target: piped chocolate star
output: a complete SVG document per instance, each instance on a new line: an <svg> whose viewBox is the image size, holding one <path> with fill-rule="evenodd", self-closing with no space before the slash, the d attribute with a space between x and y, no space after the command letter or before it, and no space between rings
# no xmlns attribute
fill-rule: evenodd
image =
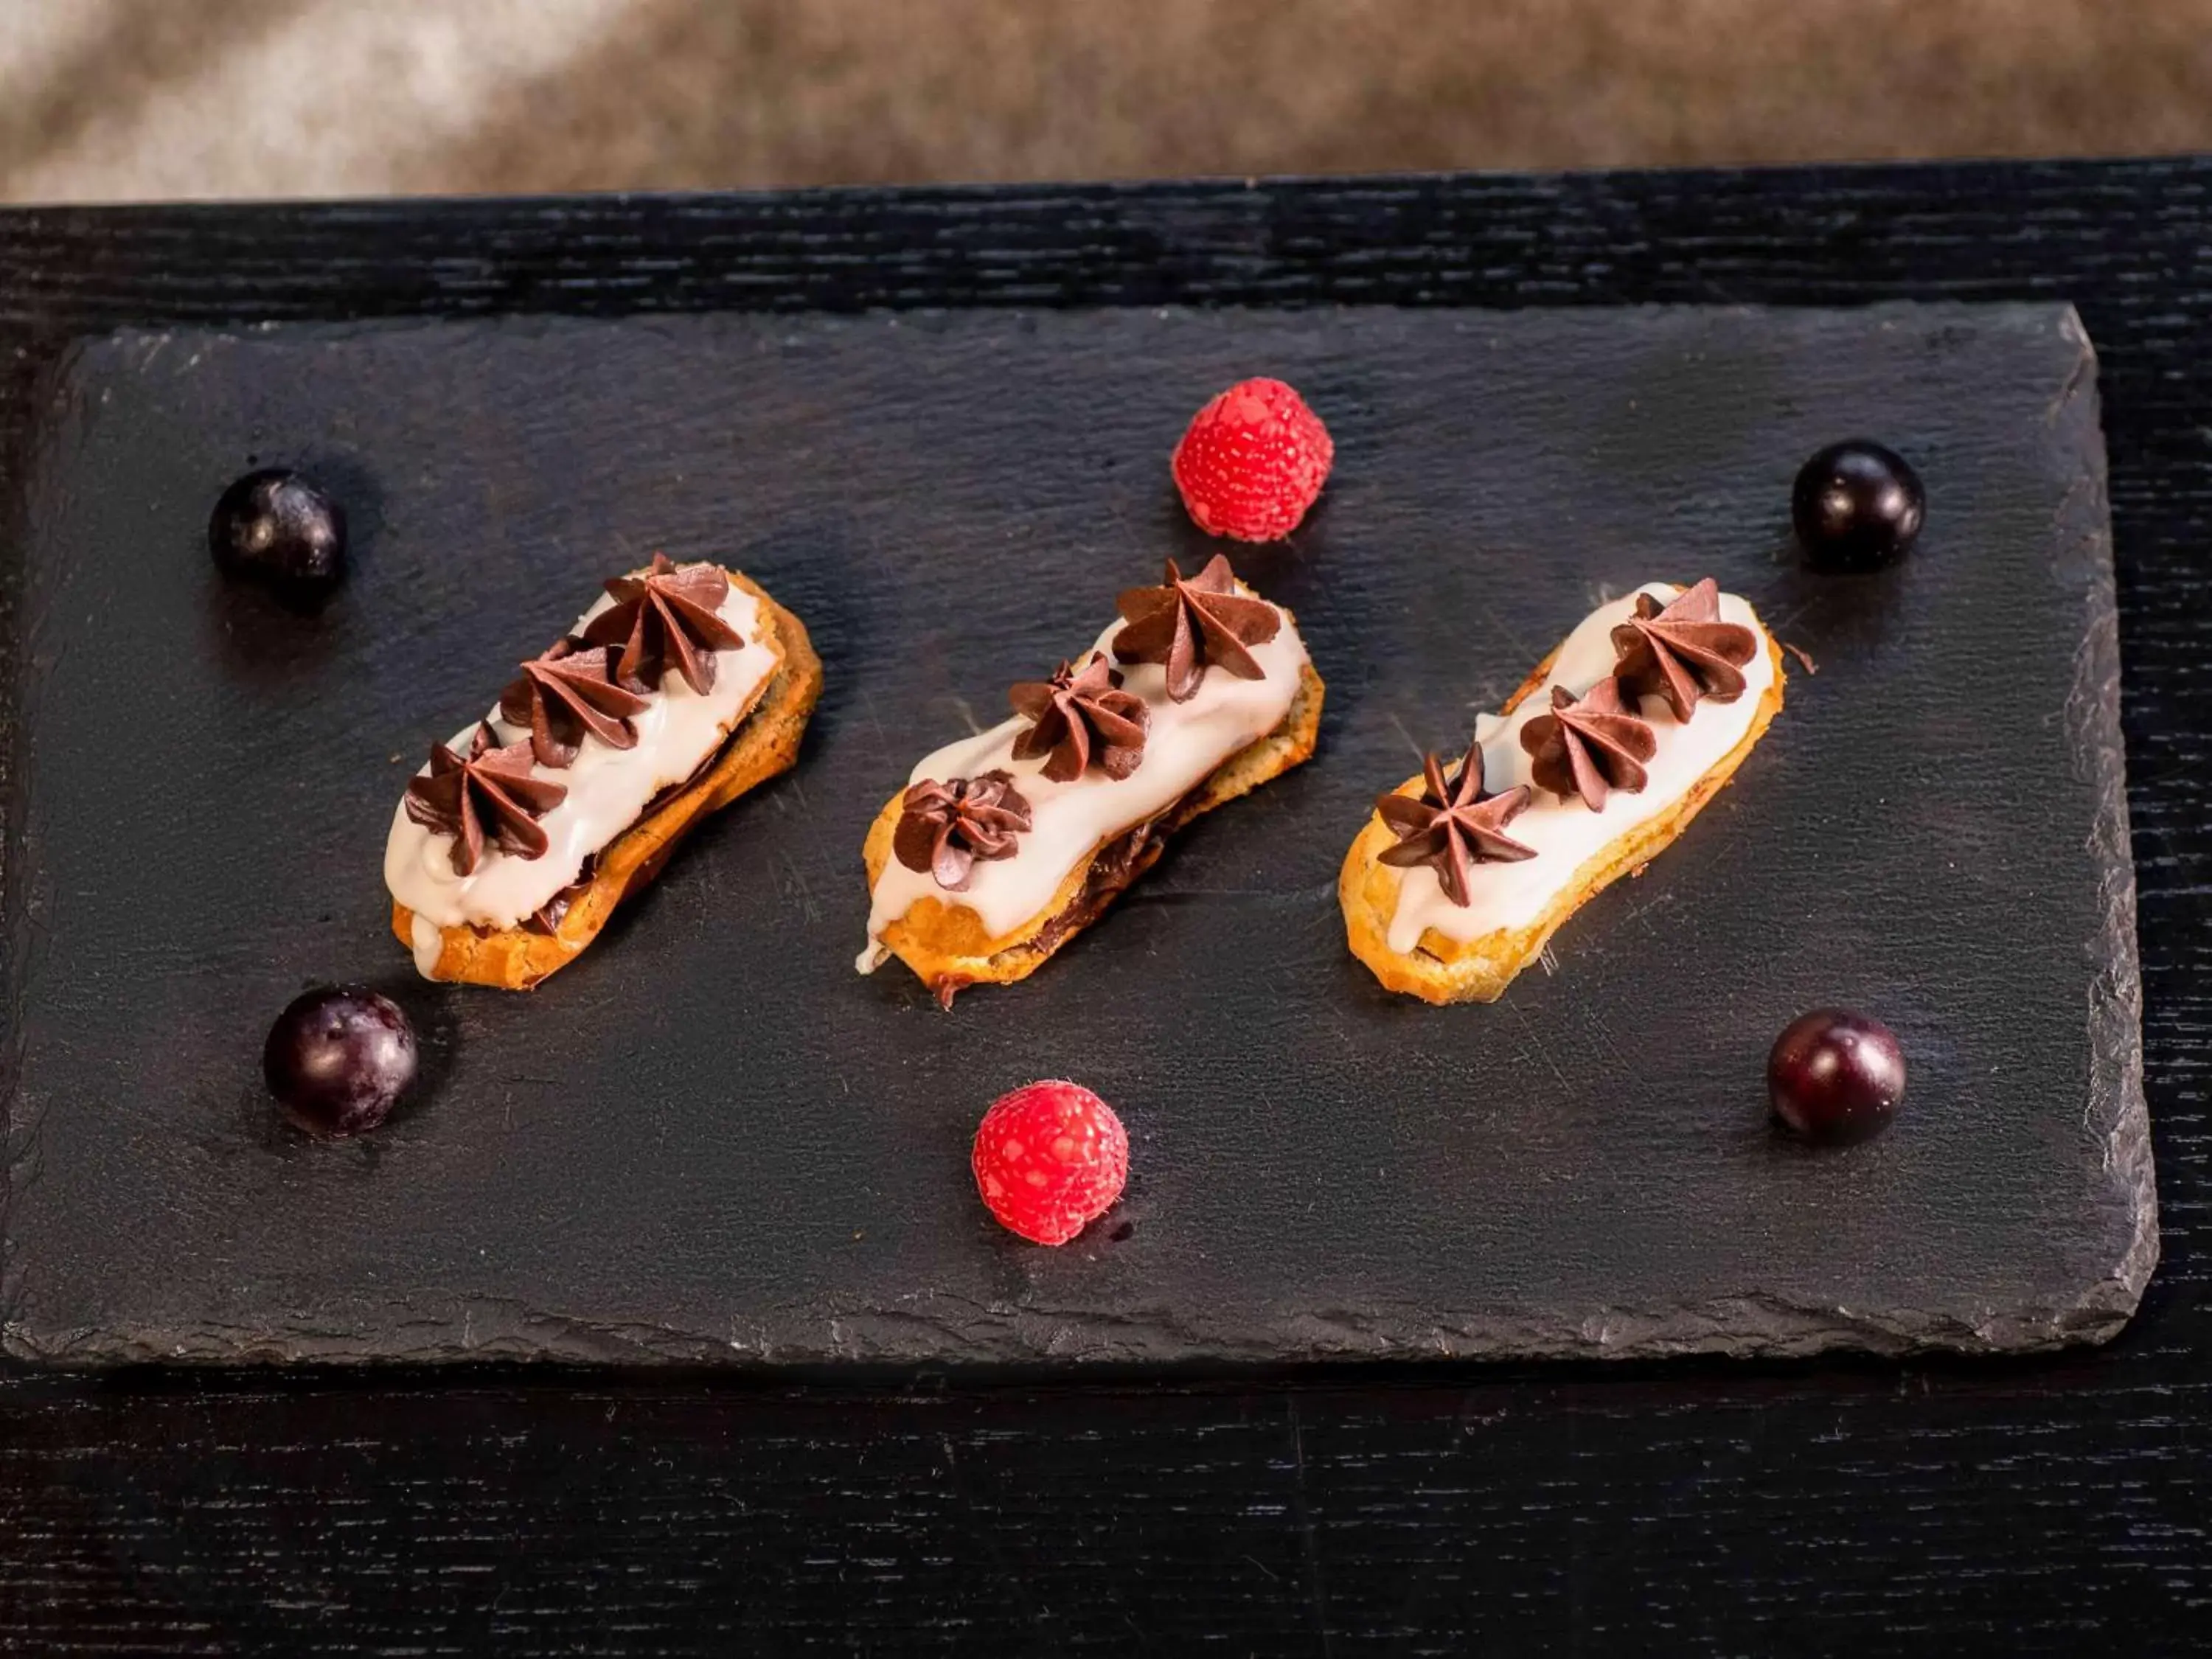
<svg viewBox="0 0 2212 1659"><path fill-rule="evenodd" d="M1121 690L1122 676L1113 670L1104 654L1095 653L1079 672L1064 661L1049 681L1018 684L1008 691L1010 706L1033 723L1016 738L1011 752L1017 760L1047 757L1042 775L1057 782L1079 778L1094 758L1107 777L1118 781L1132 775L1141 763L1149 721L1149 710L1141 697Z"/></svg>
<svg viewBox="0 0 2212 1659"><path fill-rule="evenodd" d="M414 777L406 788L404 805L410 819L435 834L452 835L451 865L457 876L471 875L482 860L487 837L499 851L531 860L545 855L550 843L546 834L535 820L566 799L567 787L531 775L532 751L527 741L501 748L489 725L479 725L465 757L443 743L432 744L428 775Z"/></svg>
<svg viewBox="0 0 2212 1659"><path fill-rule="evenodd" d="M532 751L539 763L554 768L566 768L574 761L586 732L619 750L635 747L638 738L629 720L648 707L647 699L614 682L614 647L588 647L573 636L562 640L537 659L521 664L522 676L507 685L501 694L501 713L508 724L530 729Z"/></svg>
<svg viewBox="0 0 2212 1659"><path fill-rule="evenodd" d="M1376 810L1401 840L1379 855L1381 862L1397 867L1431 866L1447 897L1457 907L1470 904L1469 874L1476 863L1518 861L1536 856L1535 850L1505 836L1504 827L1528 806L1531 793L1524 784L1486 799L1482 794L1483 757L1480 742L1473 742L1449 782L1438 757L1433 751L1425 757L1425 789L1418 798L1393 793L1379 797Z"/></svg>
<svg viewBox="0 0 2212 1659"><path fill-rule="evenodd" d="M709 562L676 567L664 553L656 553L648 574L613 578L604 585L617 604L592 620L583 633L588 645L619 647L618 682L635 692L658 690L672 665L694 692L705 696L714 684L717 666L714 652L741 648L744 638L716 614L728 595L729 581L724 572Z"/></svg>
<svg viewBox="0 0 2212 1659"><path fill-rule="evenodd" d="M1578 795L1592 811L1602 810L1611 787L1633 793L1644 789L1649 777L1644 764L1656 753L1656 738L1650 725L1625 708L1616 678L1600 679L1579 701L1563 686L1553 686L1551 712L1531 718L1520 729L1522 748L1532 757L1530 774L1536 785L1562 797Z"/></svg>
<svg viewBox="0 0 2212 1659"><path fill-rule="evenodd" d="M1117 608L1127 624L1110 641L1114 655L1124 663L1158 663L1164 666L1168 695L1174 702L1187 702L1196 694L1209 667L1218 667L1237 678L1263 678L1263 672L1247 647L1273 640L1280 627L1280 614L1271 604L1235 592L1235 575L1225 556L1216 555L1197 575L1184 579L1173 559L1168 561L1163 586L1126 590L1117 597Z"/></svg>
<svg viewBox="0 0 2212 1659"><path fill-rule="evenodd" d="M910 787L903 796L902 814L894 833L893 850L900 863L911 870L930 872L940 888L962 892L969 885L975 861L1006 859L1015 853L1018 835L1031 829L1031 813L1028 801L1015 790L1012 775L995 769L971 779L927 781Z"/></svg>
<svg viewBox="0 0 2212 1659"><path fill-rule="evenodd" d="M1632 615L1612 630L1612 641L1618 655L1614 673L1625 695L1632 700L1656 694L1665 698L1677 721L1689 721L1700 695L1725 704L1741 696L1747 684L1741 670L1756 653L1757 641L1750 629L1719 621L1717 580L1709 576L1686 590L1663 607L1650 594L1638 593Z"/></svg>

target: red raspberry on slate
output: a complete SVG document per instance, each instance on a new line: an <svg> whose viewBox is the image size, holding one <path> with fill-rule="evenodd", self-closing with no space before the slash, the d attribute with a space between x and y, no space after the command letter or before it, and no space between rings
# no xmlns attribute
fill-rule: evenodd
<svg viewBox="0 0 2212 1659"><path fill-rule="evenodd" d="M1003 1096L988 1110L976 1133L971 1163L981 1197L997 1219L1009 1230L1032 1242L1055 1246L1066 1243L1115 1203L1127 1180L1128 1156L1127 1133L1114 1111L1094 1093L1069 1081L1036 1082Z"/></svg>
<svg viewBox="0 0 2212 1659"><path fill-rule="evenodd" d="M1253 543L1277 539L1294 530L1321 492L1333 463L1334 442L1322 422L1293 388L1278 380L1260 378L1243 380L1216 396L1197 413L1174 452L1170 470L1191 518L1206 532Z"/></svg>

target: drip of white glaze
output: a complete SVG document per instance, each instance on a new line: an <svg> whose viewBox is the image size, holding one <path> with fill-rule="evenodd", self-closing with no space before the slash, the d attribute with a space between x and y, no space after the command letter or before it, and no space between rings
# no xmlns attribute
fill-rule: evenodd
<svg viewBox="0 0 2212 1659"><path fill-rule="evenodd" d="M763 612L751 594L733 582L717 614L751 644L715 653L716 679L707 696L696 694L672 665L645 709L631 720L639 740L631 750L613 749L586 732L573 764L561 769L532 763L532 775L567 787L567 797L538 821L550 841L548 853L534 860L505 854L489 845L471 876L456 876L449 860L453 839L412 822L402 804L395 811L385 860L386 880L393 897L413 912L416 960L426 974L437 956L423 929L468 925L509 927L538 910L577 878L586 857L599 852L634 823L659 790L686 781L716 751L776 665ZM488 717L501 744L522 741L529 732L504 720L495 706ZM605 594L570 629L574 635L616 602ZM455 750L465 754L476 727L471 724L451 739Z"/></svg>
<svg viewBox="0 0 2212 1659"><path fill-rule="evenodd" d="M1601 811L1589 811L1578 797L1560 797L1534 786L1519 733L1526 722L1550 710L1552 686L1563 685L1577 698L1613 671L1617 659L1610 632L1632 612L1635 593L1599 607L1569 635L1544 682L1507 716L1480 715L1474 733L1483 750L1486 793L1529 784L1532 805L1504 827L1506 835L1537 851L1533 860L1477 864L1469 872L1469 905L1452 904L1431 867L1405 869L1387 939L1390 950L1409 954L1427 929L1459 942L1532 923L1590 857L1621 835L1674 805L1746 736L1775 674L1767 635L1748 603L1732 593L1720 595L1720 620L1750 628L1759 647L1743 669L1747 690L1729 704L1701 697L1686 725L1676 721L1662 697L1642 698L1640 713L1654 727L1658 745L1644 791L1612 790ZM1651 583L1638 590L1668 603L1682 590L1670 584Z"/></svg>
<svg viewBox="0 0 2212 1659"><path fill-rule="evenodd" d="M1164 666L1120 663L1124 689L1144 699L1150 714L1142 763L1129 777L1115 781L1094 765L1076 779L1059 783L1042 775L1046 757L1017 761L1011 754L1015 739L1030 723L1018 716L927 755L912 771L908 784L971 777L995 769L1008 771L1032 809L1032 830L1019 836L1016 854L1004 860L977 860L966 890L947 893L927 872L914 872L890 857L872 889L868 943L854 965L868 973L889 957L879 943L883 932L927 895L975 910L993 938L1010 933L1043 910L1070 872L1102 842L1162 813L1231 757L1279 725L1296 700L1307 652L1288 613L1278 611L1283 622L1273 641L1249 648L1262 676L1249 681L1211 666L1194 697L1180 705L1167 698ZM1100 635L1094 648L1103 653L1123 625L1118 620ZM1237 592L1258 598L1240 582Z"/></svg>
<svg viewBox="0 0 2212 1659"><path fill-rule="evenodd" d="M410 939L414 959L419 973L425 978L432 978L442 954L443 942L442 930L422 914L415 913L410 917Z"/></svg>

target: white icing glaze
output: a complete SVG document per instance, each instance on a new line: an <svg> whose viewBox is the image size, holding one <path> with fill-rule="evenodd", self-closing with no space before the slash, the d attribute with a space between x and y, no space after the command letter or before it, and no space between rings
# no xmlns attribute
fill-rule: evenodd
<svg viewBox="0 0 2212 1659"><path fill-rule="evenodd" d="M717 677L708 695L699 696L672 669L633 722L639 741L629 750L614 749L586 732L574 763L562 769L532 764L532 774L568 787L568 797L538 820L550 843L546 855L529 860L488 847L471 876L455 876L449 861L453 836L433 833L408 817L404 801L395 811L385 858L385 878L393 897L413 912L416 960L427 976L437 954L423 929L474 924L505 928L533 913L576 878L586 856L599 851L635 823L656 792L687 779L718 748L775 665L765 620L753 596L733 582L717 615L753 644L714 653ZM506 722L495 707L489 718L501 744L520 741L528 731ZM569 630L576 634L615 602L604 594ZM450 740L464 754L475 729L473 722Z"/></svg>
<svg viewBox="0 0 2212 1659"><path fill-rule="evenodd" d="M1534 860L1478 864L1470 872L1468 906L1456 906L1446 896L1434 871L1425 866L1404 870L1387 941L1391 951L1409 954L1429 928L1454 941L1467 941L1497 930L1526 927L1573 879L1583 864L1611 841L1672 806L1745 737L1775 674L1767 635L1749 604L1732 593L1720 595L1720 618L1753 629L1759 648L1745 668L1746 690L1731 704L1701 697L1687 725L1675 721L1662 698L1644 697L1639 712L1654 726L1657 744L1645 789L1634 794L1613 789L1602 811L1593 812L1577 797L1559 797L1534 786L1519 734L1524 724L1549 709L1551 687L1561 684L1577 697L1612 672L1616 659L1610 630L1631 615L1634 593L1601 606L1574 629L1560 649L1546 680L1507 716L1479 715L1474 732L1483 749L1485 792L1501 793L1522 783L1531 786L1531 805L1506 827L1507 835L1537 851ZM1650 583L1639 589L1667 603L1682 591L1671 584Z"/></svg>
<svg viewBox="0 0 2212 1659"><path fill-rule="evenodd" d="M443 936L441 928L417 912L410 917L410 939L414 959L419 973L425 978L432 977L442 953Z"/></svg>
<svg viewBox="0 0 2212 1659"><path fill-rule="evenodd" d="M967 890L948 894L927 872L913 872L890 857L872 890L868 945L854 965L869 973L890 955L878 943L884 930L926 895L973 909L993 938L1009 933L1043 910L1066 878L1099 843L1163 812L1230 757L1279 726L1297 698L1307 652L1289 615L1278 610L1283 622L1273 640L1249 648L1263 675L1242 680L1217 667L1209 668L1195 696L1180 705L1169 700L1161 665L1116 663L1125 676L1123 689L1144 698L1150 713L1143 762L1130 777L1115 781L1093 766L1075 780L1058 783L1042 775L1046 759L1015 760L1011 748L1028 722L1018 716L927 755L911 772L908 782L969 777L998 768L1011 773L1032 810L1032 826L1011 859L976 862ZM1124 623L1117 620L1100 635L1093 649L1104 652ZM1258 598L1240 582L1237 592Z"/></svg>

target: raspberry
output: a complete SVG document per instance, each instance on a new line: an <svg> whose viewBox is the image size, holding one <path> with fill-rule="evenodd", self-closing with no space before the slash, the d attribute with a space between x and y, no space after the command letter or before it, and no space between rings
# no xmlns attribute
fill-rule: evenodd
<svg viewBox="0 0 2212 1659"><path fill-rule="evenodd" d="M1128 1146L1126 1131L1114 1111L1094 1093L1069 1081L1035 1082L1003 1096L988 1109L977 1130L971 1162L981 1196L995 1218L1012 1231L1035 1243L1054 1246L1066 1243L1115 1202L1127 1177Z"/></svg>
<svg viewBox="0 0 2212 1659"><path fill-rule="evenodd" d="M1240 381L1212 398L1197 413L1174 452L1170 470L1188 511L1200 528L1211 533L1253 543L1278 539L1295 529L1323 488L1333 461L1334 443L1324 425L1293 388L1279 380L1261 378Z"/></svg>

